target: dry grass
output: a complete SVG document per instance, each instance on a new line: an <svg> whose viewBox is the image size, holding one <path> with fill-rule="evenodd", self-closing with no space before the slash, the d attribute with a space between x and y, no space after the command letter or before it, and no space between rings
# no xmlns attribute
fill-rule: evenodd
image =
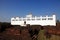
<svg viewBox="0 0 60 40"><path fill-rule="evenodd" d="M32 40L32 37L30 37L30 33L29 33L29 30L27 30L31 28L32 29L32 31L34 31L35 29L40 30L40 28L41 26L31 26L31 27L29 26L30 27L20 28L21 26L18 27L18 26L11 26L11 25L8 25L8 24L2 25L2 26L0 25L0 30L1 30L1 27L2 27L2 32L0 32L0 40L11 40L12 39L12 40ZM54 27L52 26L50 27L50 26L45 27L44 30L47 30L47 32L49 32L51 34L51 37L50 38L46 38L46 35L43 35L45 33L41 31L42 33L40 33L41 38L43 36L44 37L44 40L60 40L60 36L59 35L60 34L60 23L59 24L58 23L56 27ZM36 40L36 39L33 39L33 40ZM5 30L3 30L5 28ZM37 36L39 36L38 34ZM57 34L55 35L55 34ZM20 32L21 31L21 32ZM33 32L34 33L34 32ZM42 35L42 36L41 35ZM40 38L40 37L39 37ZM43 39L43 38L42 39Z"/></svg>

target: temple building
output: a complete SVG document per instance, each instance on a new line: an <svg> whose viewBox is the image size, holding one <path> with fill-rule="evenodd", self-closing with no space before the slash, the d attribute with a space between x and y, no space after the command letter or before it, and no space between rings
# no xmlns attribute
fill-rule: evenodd
<svg viewBox="0 0 60 40"><path fill-rule="evenodd" d="M49 25L52 26L56 26L56 15L48 16L49 15L43 16L38 16L40 17L36 16L33 16L32 14L28 14L30 15L26 15L25 17L15 17L11 18L11 25L16 25L25 26L29 24L30 25L38 25L45 26Z"/></svg>

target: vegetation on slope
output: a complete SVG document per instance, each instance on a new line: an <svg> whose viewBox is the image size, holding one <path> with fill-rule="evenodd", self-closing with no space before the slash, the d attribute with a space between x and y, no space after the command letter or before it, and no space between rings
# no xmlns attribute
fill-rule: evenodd
<svg viewBox="0 0 60 40"><path fill-rule="evenodd" d="M14 25L15 26L11 25L9 24L11 23L1 22L0 23L0 40L60 40L60 22L57 22L57 26L53 27L55 26L44 26L44 27L39 25L35 25L23 27ZM42 29L42 27L43 27L43 28Z"/></svg>

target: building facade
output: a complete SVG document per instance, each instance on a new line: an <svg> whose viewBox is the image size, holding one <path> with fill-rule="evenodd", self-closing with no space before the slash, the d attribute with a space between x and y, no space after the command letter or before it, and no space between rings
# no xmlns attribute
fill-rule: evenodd
<svg viewBox="0 0 60 40"><path fill-rule="evenodd" d="M26 17L17 17L13 18L15 17L11 18L11 25L15 25L26 26L27 24L34 25L38 25L45 26L49 25L52 26L56 26L56 15L48 16L43 16L45 17L41 16L40 17L34 16L32 16L32 14L28 14L30 15L26 15Z"/></svg>

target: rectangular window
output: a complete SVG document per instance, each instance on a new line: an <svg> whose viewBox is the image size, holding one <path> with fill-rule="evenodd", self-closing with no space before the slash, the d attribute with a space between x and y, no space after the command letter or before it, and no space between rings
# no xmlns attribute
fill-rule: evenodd
<svg viewBox="0 0 60 40"><path fill-rule="evenodd" d="M46 18L42 18L42 20L46 20Z"/></svg>
<svg viewBox="0 0 60 40"><path fill-rule="evenodd" d="M29 20L31 19L26 19Z"/></svg>
<svg viewBox="0 0 60 40"><path fill-rule="evenodd" d="M16 21L18 21L17 18Z"/></svg>
<svg viewBox="0 0 60 40"><path fill-rule="evenodd" d="M41 20L39 18L36 20Z"/></svg>
<svg viewBox="0 0 60 40"><path fill-rule="evenodd" d="M16 20L11 20L14 21Z"/></svg>
<svg viewBox="0 0 60 40"><path fill-rule="evenodd" d="M48 18L48 20L53 20L53 18Z"/></svg>

